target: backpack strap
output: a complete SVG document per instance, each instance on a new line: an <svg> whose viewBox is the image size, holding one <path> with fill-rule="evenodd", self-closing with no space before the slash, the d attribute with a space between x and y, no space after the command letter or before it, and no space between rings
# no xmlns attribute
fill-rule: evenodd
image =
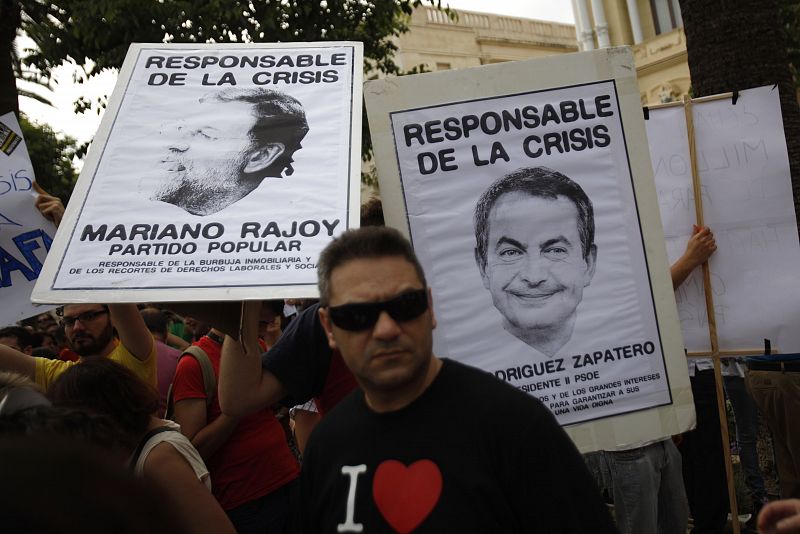
<svg viewBox="0 0 800 534"><path fill-rule="evenodd" d="M167 426L160 426L148 431L140 441L129 462L129 468L133 471L144 448L151 438L159 433L171 431L178 431Z"/></svg>
<svg viewBox="0 0 800 534"><path fill-rule="evenodd" d="M211 362L206 352L196 345L193 345L186 348L179 358L179 362L183 358L187 356L195 358L201 368L202 376L206 397L206 406L210 407L216 395L217 387L217 382L215 373ZM167 397L167 407L165 417L168 419L172 419L174 415L174 401L173 394L174 380L169 387Z"/></svg>

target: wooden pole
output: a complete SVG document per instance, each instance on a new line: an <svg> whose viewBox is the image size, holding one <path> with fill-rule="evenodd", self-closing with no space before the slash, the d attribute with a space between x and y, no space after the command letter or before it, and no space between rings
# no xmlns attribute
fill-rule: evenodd
<svg viewBox="0 0 800 534"><path fill-rule="evenodd" d="M750 356L764 352L764 347L759 348L730 350L720 351L716 353L720 358L730 358L746 356ZM715 353L708 351L699 351L695 352L686 353L688 358L707 358L713 356ZM775 347L771 347L771 353L778 353L781 351Z"/></svg>
<svg viewBox="0 0 800 534"><path fill-rule="evenodd" d="M709 329L709 333L712 353L708 356L713 360L716 395L727 482L729 500L734 534L740 534L740 530L734 480L727 421L727 413L724 394L714 307L708 262L704 262L702 268L704 289ZM683 101L687 127L693 184L697 226L704 226L704 220L699 175L697 167L696 142L693 122L692 99L685 95ZM714 100L725 97L720 94L711 99L698 99L694 101Z"/></svg>
<svg viewBox="0 0 800 534"><path fill-rule="evenodd" d="M701 227L704 227L704 216L701 193L699 174L697 167L696 146L696 142L693 124L692 99L685 95L683 99L688 138L693 186L696 218L696 224ZM704 291L708 322L712 356L719 353L718 342L718 338L716 330L716 323L708 262L706 261L702 265Z"/></svg>

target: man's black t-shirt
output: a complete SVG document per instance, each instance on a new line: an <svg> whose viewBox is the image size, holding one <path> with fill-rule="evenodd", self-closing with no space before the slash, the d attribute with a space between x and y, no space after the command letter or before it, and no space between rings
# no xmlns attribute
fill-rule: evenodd
<svg viewBox="0 0 800 534"><path fill-rule="evenodd" d="M380 414L369 410L360 389L347 396L317 427L306 450L301 478L302 530L308 534L341 532L498 533L524 532L592 534L616 532L612 520L578 451L547 409L537 400L505 384L490 375L454 361L444 360L440 374L420 397L401 410Z"/></svg>
<svg viewBox="0 0 800 534"><path fill-rule="evenodd" d="M288 391L288 395L280 402L289 407L306 402L313 397L316 401L319 413L324 415L353 389L357 387L355 379L344 363L339 352L330 348L318 312L320 304L314 304L302 312L287 328L272 348L262 355L262 367L275 375Z"/></svg>
<svg viewBox="0 0 800 534"><path fill-rule="evenodd" d="M289 392L289 396L280 402L289 407L299 404L303 404L321 392L328 374L332 353L318 315L319 304L316 303L303 311L289 324L275 344L270 350L262 355L262 367L275 375Z"/></svg>

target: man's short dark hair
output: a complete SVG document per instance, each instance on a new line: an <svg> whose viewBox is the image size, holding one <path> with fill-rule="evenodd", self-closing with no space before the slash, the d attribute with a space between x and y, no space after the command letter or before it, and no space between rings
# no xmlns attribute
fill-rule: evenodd
<svg viewBox="0 0 800 534"><path fill-rule="evenodd" d="M424 272L408 240L397 230L387 227L372 226L356 229L348 230L329 243L320 255L318 263L318 283L320 295L320 302L322 306L327 306L330 298L330 277L334 269L349 261L359 259L372 259L384 257L401 257L412 264L422 284L426 287L426 282Z"/></svg>
<svg viewBox="0 0 800 534"><path fill-rule="evenodd" d="M291 165L294 152L300 148L302 140L309 130L304 109L301 103L293 97L281 92L264 88L229 88L221 91L207 94L200 99L200 103L212 100L220 102L227 102L238 101L249 103L254 106L256 121L249 133L252 140L263 143L274 142L280 142L284 144L285 149L283 153L265 172L265 176L280 177L285 169L288 176L294 173Z"/></svg>
<svg viewBox="0 0 800 534"><path fill-rule="evenodd" d="M489 216L494 205L501 196L508 193L521 192L536 197L554 200L563 195L575 204L578 214L578 227L584 260L588 258L594 244L594 232L595 234L593 207L591 201L580 186L565 175L546 167L524 167L516 170L500 178L490 185L477 202L474 214L474 224L477 253L483 266L486 266L489 232Z"/></svg>
<svg viewBox="0 0 800 534"><path fill-rule="evenodd" d="M0 338L5 337L11 337L16 338L18 346L23 350L27 347L33 347L35 341L32 333L27 328L16 326L9 326L0 328Z"/></svg>

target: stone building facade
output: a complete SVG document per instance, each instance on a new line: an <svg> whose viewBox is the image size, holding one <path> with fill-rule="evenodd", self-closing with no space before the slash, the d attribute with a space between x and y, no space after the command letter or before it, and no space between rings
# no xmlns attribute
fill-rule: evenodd
<svg viewBox="0 0 800 534"><path fill-rule="evenodd" d="M458 10L456 19L428 6L417 7L409 21L409 31L398 38L397 64L407 70L423 64L428 71L464 68L505 61L518 60L610 46L633 45L643 105L678 99L688 92L690 84L685 39L677 0L572 0L576 25Z"/></svg>

